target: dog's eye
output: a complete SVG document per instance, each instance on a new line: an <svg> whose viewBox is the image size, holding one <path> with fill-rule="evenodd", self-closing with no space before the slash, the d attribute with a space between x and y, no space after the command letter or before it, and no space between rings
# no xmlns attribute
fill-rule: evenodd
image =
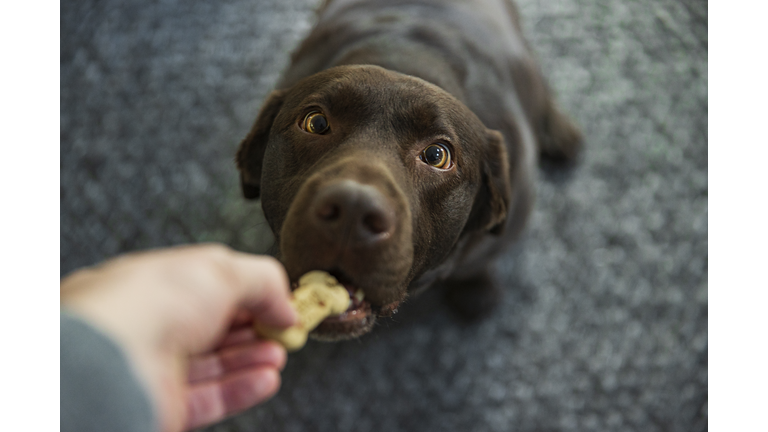
<svg viewBox="0 0 768 432"><path fill-rule="evenodd" d="M302 128L306 131L313 134L321 134L325 132L329 128L328 122L324 114L317 111L313 111L306 115L302 124Z"/></svg>
<svg viewBox="0 0 768 432"><path fill-rule="evenodd" d="M451 156L450 152L446 146L439 143L429 145L422 153L421 156L422 161L436 168L445 169L449 168L451 164Z"/></svg>

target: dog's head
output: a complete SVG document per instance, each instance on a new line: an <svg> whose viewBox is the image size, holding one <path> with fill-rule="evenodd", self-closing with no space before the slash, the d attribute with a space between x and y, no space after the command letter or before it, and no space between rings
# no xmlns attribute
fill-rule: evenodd
<svg viewBox="0 0 768 432"><path fill-rule="evenodd" d="M241 144L236 158L246 198L261 197L264 214L280 245L280 257L293 281L310 270L327 270L353 293L361 289L365 300L355 300L347 313L324 321L313 336L330 339L358 336L370 330L377 316L390 315L407 295L409 284L425 272L443 262L464 232L483 230L498 233L504 228L510 197L507 154L501 133L487 129L465 105L438 87L416 78L373 66L339 66L303 79L290 89L276 90L269 96L246 139Z"/></svg>

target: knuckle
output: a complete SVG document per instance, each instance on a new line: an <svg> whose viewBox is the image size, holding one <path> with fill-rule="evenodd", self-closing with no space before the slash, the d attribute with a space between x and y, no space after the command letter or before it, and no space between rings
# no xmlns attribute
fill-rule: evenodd
<svg viewBox="0 0 768 432"><path fill-rule="evenodd" d="M282 268L282 265L279 260L271 256L270 256L265 255L260 257L264 262L266 265L271 266L277 268Z"/></svg>
<svg viewBox="0 0 768 432"><path fill-rule="evenodd" d="M180 256L179 269L201 282L205 282L211 284L218 284L231 283L232 279L231 260L232 250L223 244L213 243L206 244L196 245L189 248L186 255Z"/></svg>
<svg viewBox="0 0 768 432"><path fill-rule="evenodd" d="M226 259L230 257L232 253L232 249L225 245L220 243L207 243L199 246L200 250L206 255L215 260L221 260Z"/></svg>
<svg viewBox="0 0 768 432"><path fill-rule="evenodd" d="M287 282L287 275L281 262L277 259L273 257L269 256L260 257L263 261L265 272L268 272L275 277L281 279L285 279Z"/></svg>

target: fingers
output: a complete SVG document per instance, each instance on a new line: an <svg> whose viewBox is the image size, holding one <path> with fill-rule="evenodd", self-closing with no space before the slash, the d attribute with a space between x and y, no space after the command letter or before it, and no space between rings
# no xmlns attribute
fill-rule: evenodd
<svg viewBox="0 0 768 432"><path fill-rule="evenodd" d="M237 328L245 326L251 326L253 322L253 315L249 310L245 309L239 309L236 313L232 320L230 327L233 328Z"/></svg>
<svg viewBox="0 0 768 432"><path fill-rule="evenodd" d="M252 327L245 328L241 328L232 330L219 342L216 349L219 350L228 347L241 344L248 342L257 340L257 337Z"/></svg>
<svg viewBox="0 0 768 432"><path fill-rule="evenodd" d="M196 357L190 360L188 380L192 384L220 377L226 374L250 367L268 366L281 371L286 363L286 352L282 347L271 341L257 341L248 344L227 348L217 352Z"/></svg>
<svg viewBox="0 0 768 432"><path fill-rule="evenodd" d="M297 316L290 303L290 289L288 277L282 265L272 257L254 256L238 252L233 252L232 267L239 280L239 295L243 305L253 314L254 320L276 327L287 327L295 323Z"/></svg>
<svg viewBox="0 0 768 432"><path fill-rule="evenodd" d="M225 347L217 352L191 358L189 365L189 385L187 393L187 429L195 428L218 421L227 416L262 402L274 395L280 387L279 371L285 366L287 354L281 346L272 341L254 340L252 328L231 331L230 336L237 335L247 341Z"/></svg>
<svg viewBox="0 0 768 432"><path fill-rule="evenodd" d="M268 399L276 393L280 385L279 372L270 366L252 369L247 369L225 377L221 380L194 385L190 388L187 401L188 412L186 429L191 429L218 421L226 416L243 410Z"/></svg>

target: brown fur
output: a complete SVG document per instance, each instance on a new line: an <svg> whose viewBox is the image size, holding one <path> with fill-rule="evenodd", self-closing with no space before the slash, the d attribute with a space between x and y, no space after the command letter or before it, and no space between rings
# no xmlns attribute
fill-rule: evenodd
<svg viewBox="0 0 768 432"><path fill-rule="evenodd" d="M580 133L557 109L519 29L518 18L511 2L492 0L476 2L452 1L327 1L319 13L319 22L298 50L279 87L268 98L236 156L246 198L261 197L265 215L280 245L280 256L293 281L310 269L336 270L364 291L375 314L387 315L410 293L443 280L459 310L469 317L487 311L500 296L487 272L489 265L521 232L533 205L534 166L539 152L559 159L575 159L580 149ZM367 205L387 220L386 232L372 240L352 227L361 216L342 227L317 217L320 196L333 188L354 206ZM449 143L456 164L452 170L438 171L418 159L423 148L437 141ZM319 108L327 115L331 130L325 135L313 135L301 130L300 123L309 110ZM371 329L373 318L362 328L320 328L329 337L355 336Z"/></svg>

